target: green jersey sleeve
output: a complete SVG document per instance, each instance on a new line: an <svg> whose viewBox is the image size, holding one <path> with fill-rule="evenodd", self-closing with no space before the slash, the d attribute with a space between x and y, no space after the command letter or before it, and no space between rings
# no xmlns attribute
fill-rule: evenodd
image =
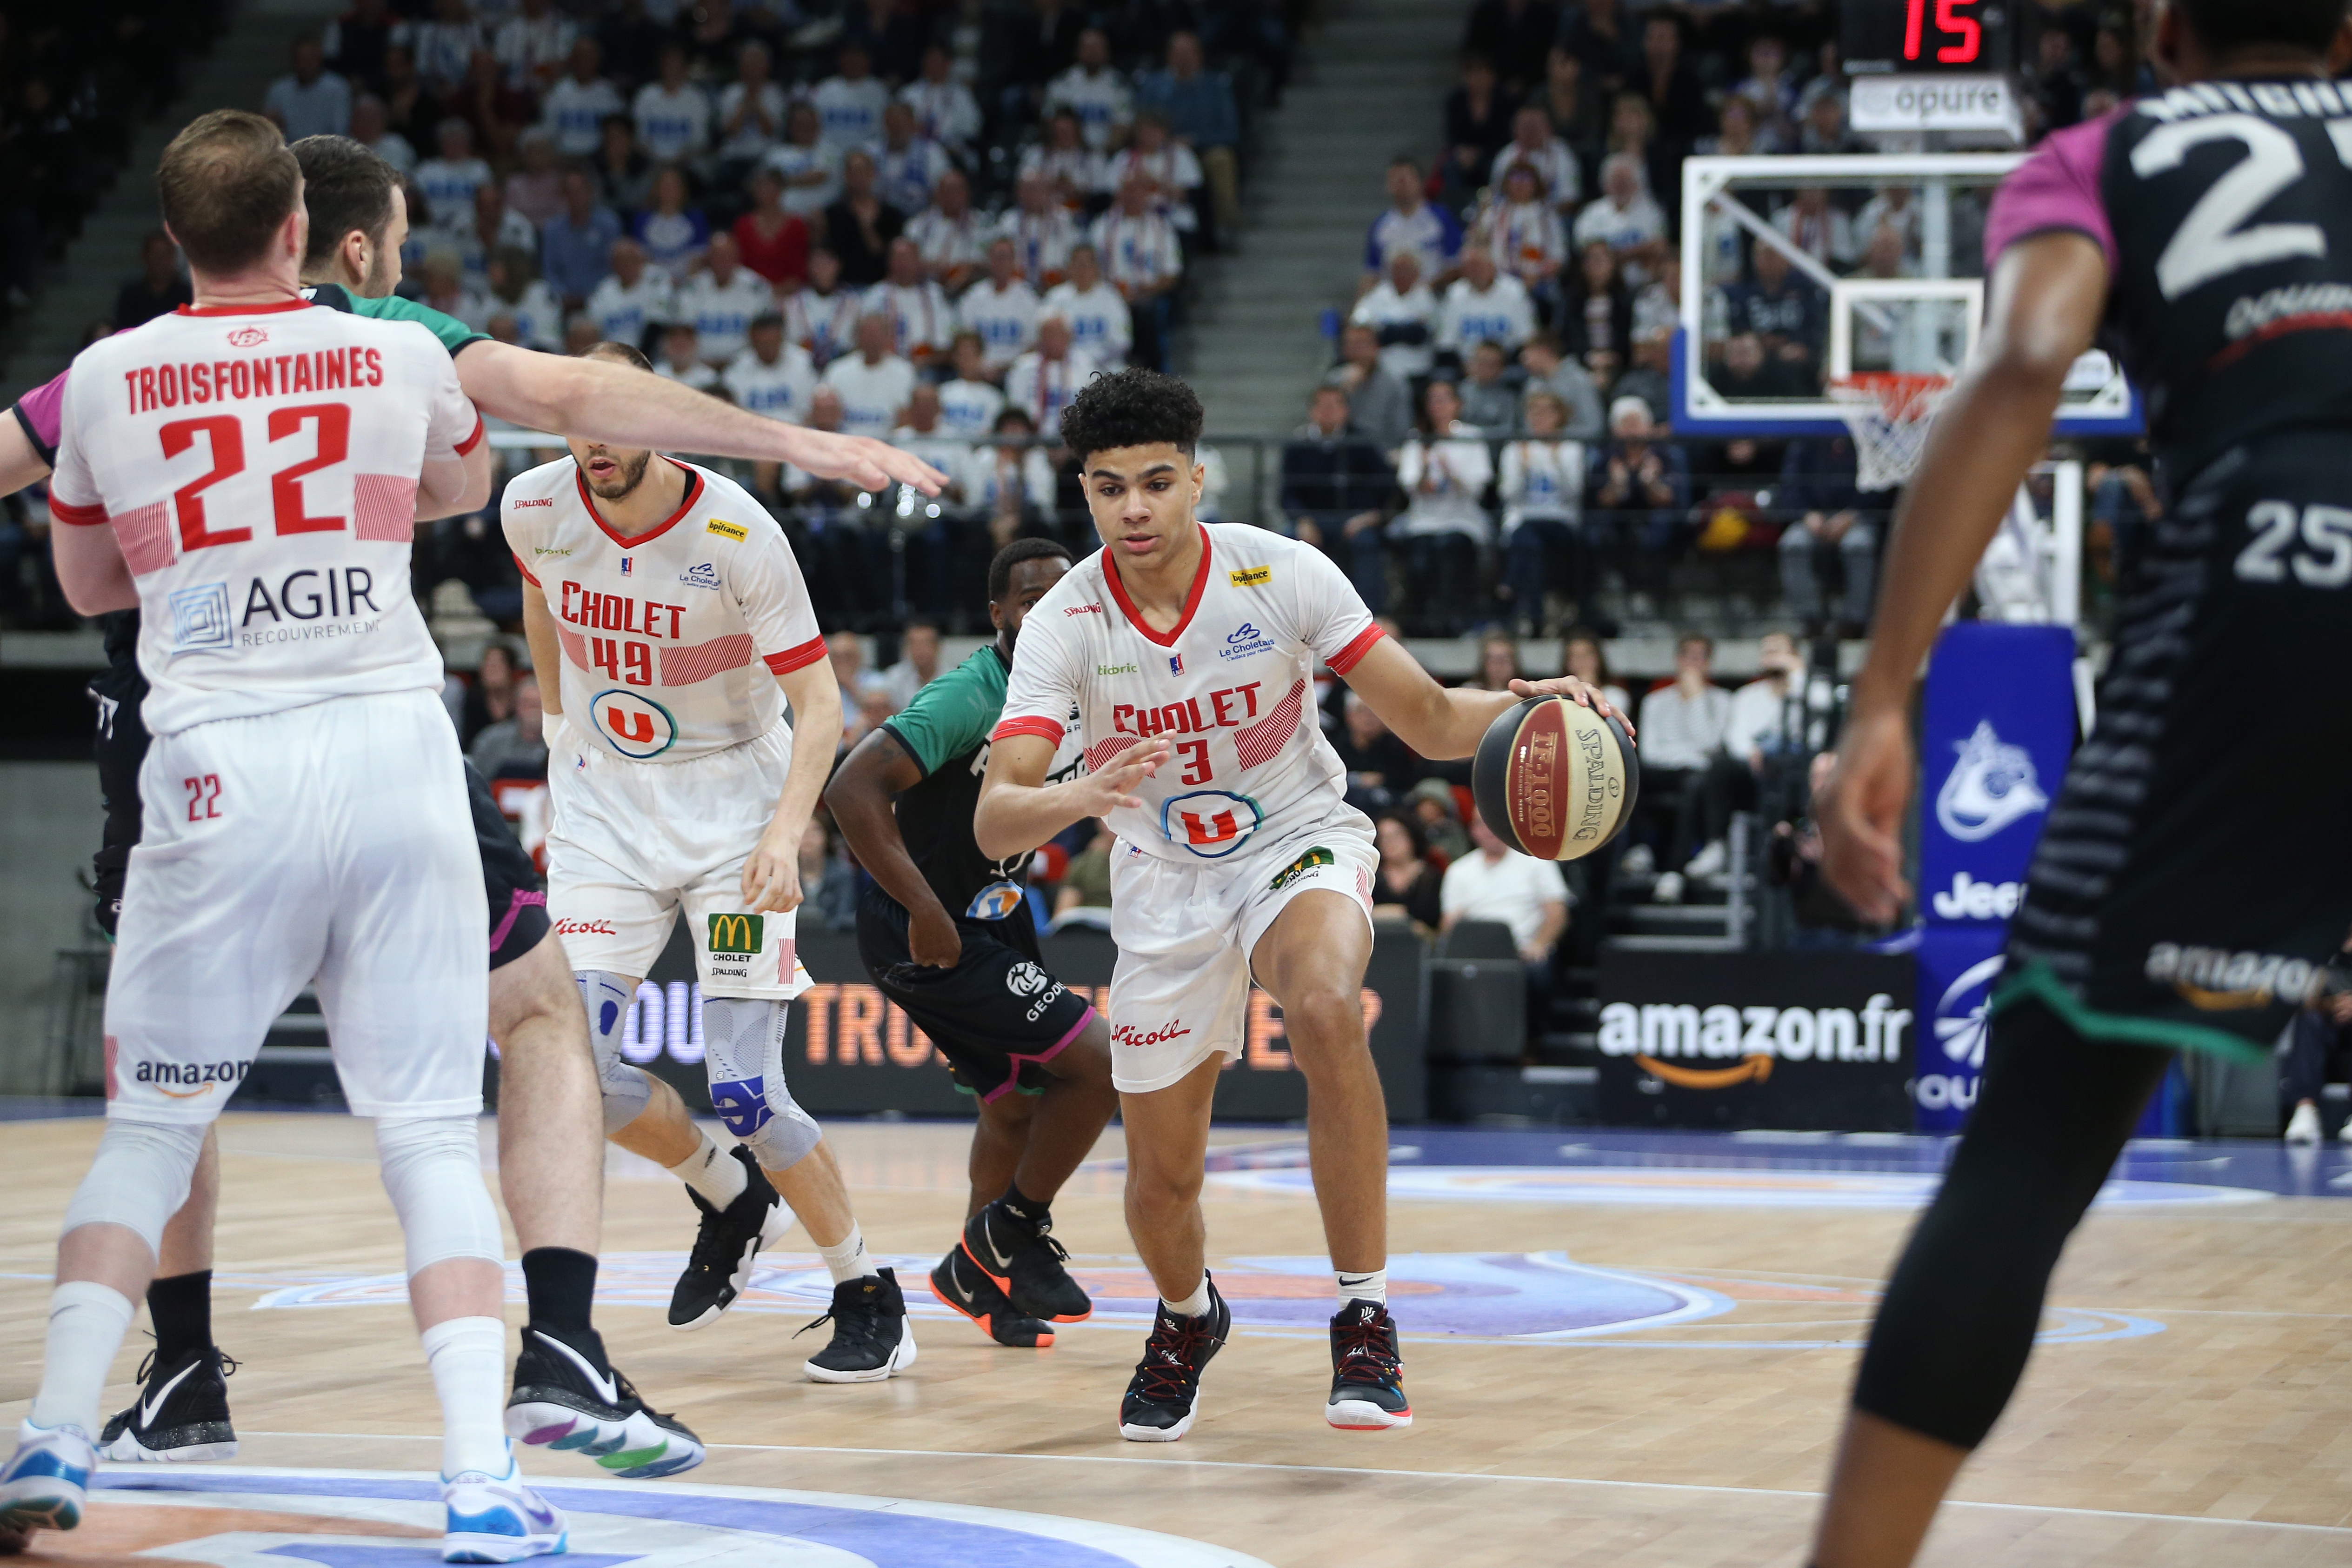
<svg viewBox="0 0 2352 1568"><path fill-rule="evenodd" d="M338 302L328 296L329 288L341 297L339 307L349 310L352 313L371 319L414 321L427 327L453 358L464 348L476 342L491 341L487 334L474 331L457 319L418 302L397 296L368 298L352 295L337 286L324 285L313 292L316 303L335 306Z"/></svg>
<svg viewBox="0 0 2352 1568"><path fill-rule="evenodd" d="M986 742L1003 711L1007 689L1007 669L992 646L983 647L956 668L923 687L906 708L884 724L916 760L927 777Z"/></svg>

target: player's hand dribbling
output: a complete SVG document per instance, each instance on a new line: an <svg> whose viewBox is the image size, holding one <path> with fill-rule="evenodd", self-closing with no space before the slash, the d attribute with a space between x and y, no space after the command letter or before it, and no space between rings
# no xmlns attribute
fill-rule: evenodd
<svg viewBox="0 0 2352 1568"><path fill-rule="evenodd" d="M1878 710L1858 710L1850 721L1837 750L1834 770L1814 802L1813 815L1822 834L1822 870L1830 886L1866 920L1884 925L1895 921L1912 892L1902 875L1903 853L1899 834L1910 784L1913 763L1907 717L1899 706Z"/></svg>
<svg viewBox="0 0 2352 1568"><path fill-rule="evenodd" d="M1604 717L1615 717L1622 726L1629 741L1635 737L1635 729L1630 716L1615 710L1600 690L1577 677L1564 676L1541 680L1512 679L1508 689L1514 696L1524 699L1544 696L1562 696L1591 709Z"/></svg>
<svg viewBox="0 0 2352 1568"><path fill-rule="evenodd" d="M762 835L761 840L745 863L741 876L741 889L747 910L752 913L790 912L803 901L798 860L799 832L785 836L772 824Z"/></svg>
<svg viewBox="0 0 2352 1568"><path fill-rule="evenodd" d="M792 464L818 479L845 480L868 491L883 489L894 482L909 484L928 496L937 496L946 484L946 476L922 460L877 439L793 426Z"/></svg>
<svg viewBox="0 0 2352 1568"><path fill-rule="evenodd" d="M953 919L935 899L909 910L908 950L914 963L921 966L946 969L953 968L961 959L961 938Z"/></svg>
<svg viewBox="0 0 2352 1568"><path fill-rule="evenodd" d="M1120 807L1140 808L1145 803L1131 793L1144 778L1151 776L1171 753L1171 743L1163 738L1148 741L1125 751L1111 764L1070 782L1076 801L1084 804L1085 816L1101 817Z"/></svg>

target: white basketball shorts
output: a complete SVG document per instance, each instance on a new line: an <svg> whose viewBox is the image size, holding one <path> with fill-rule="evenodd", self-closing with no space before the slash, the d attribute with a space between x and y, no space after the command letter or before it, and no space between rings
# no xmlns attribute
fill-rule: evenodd
<svg viewBox="0 0 2352 1568"><path fill-rule="evenodd" d="M1248 955L1289 901L1309 889L1338 892L1358 902L1370 924L1371 877L1379 863L1371 826L1362 816L1349 807L1318 827L1199 865L1174 862L1124 844L1112 852L1112 932L1118 953L1108 1005L1115 1088L1123 1092L1148 1092L1178 1082L1213 1052L1236 1057L1242 1050L1251 973Z"/></svg>
<svg viewBox="0 0 2352 1568"><path fill-rule="evenodd" d="M419 691L336 698L265 716L215 721L152 740L142 770L142 840L131 853L105 1019L110 1116L134 1121L201 1124L215 1116L254 1061L270 1025L306 984L314 984L345 1096L354 1115L441 1117L478 1113L487 1029L487 904L457 739L436 692Z"/></svg>
<svg viewBox="0 0 2352 1568"><path fill-rule="evenodd" d="M812 984L796 958L794 912L751 913L740 888L743 867L768 826L789 769L793 732L782 722L761 737L708 756L667 763L629 761L576 741L559 725L551 752L550 781L553 809L548 838L549 911L572 968L644 978L659 958L681 909L688 919L705 995L743 999L790 999Z"/></svg>

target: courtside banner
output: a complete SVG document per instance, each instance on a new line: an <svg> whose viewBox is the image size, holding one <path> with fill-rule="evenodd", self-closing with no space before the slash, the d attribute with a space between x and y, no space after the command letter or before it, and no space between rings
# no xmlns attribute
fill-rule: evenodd
<svg viewBox="0 0 2352 1568"><path fill-rule="evenodd" d="M2074 638L2067 627L1958 622L1942 632L1930 662L1926 686L1921 742L1919 914L1930 925L2005 925L2019 905L2027 869L2074 748L2076 731L2073 673Z"/></svg>
<svg viewBox="0 0 2352 1568"><path fill-rule="evenodd" d="M804 916L796 933L797 955L816 984L791 1005L784 1065L793 1099L814 1115L859 1115L890 1111L924 1115L971 1115L973 1100L957 1090L929 1039L871 983L861 964L854 934L825 931ZM1424 949L1418 936L1385 923L1379 928L1362 995L1372 1052L1393 1121L1412 1121L1426 1116ZM697 1114L710 1113L702 1058L700 1001L690 947L680 930L644 984L624 1028L623 1055L676 1086ZM1244 1052L1223 1073L1216 1099L1216 1114L1234 1119L1291 1121L1306 1115L1306 1084L1291 1060L1280 1010L1254 987L1247 1005ZM1117 952L1108 936L1080 931L1043 939L1044 967L1055 979L1104 1007Z"/></svg>
<svg viewBox="0 0 2352 1568"><path fill-rule="evenodd" d="M1625 952L1604 948L1599 957L1599 1110L1602 1121L1615 1125L1851 1131L1910 1131L1914 1121L1909 1088L1915 1048L1914 975L1911 958L1856 952L1784 952L1705 953Z"/></svg>

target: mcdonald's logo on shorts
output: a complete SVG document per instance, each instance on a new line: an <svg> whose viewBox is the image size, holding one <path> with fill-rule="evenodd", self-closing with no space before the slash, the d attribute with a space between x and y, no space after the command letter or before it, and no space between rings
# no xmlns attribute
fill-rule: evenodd
<svg viewBox="0 0 2352 1568"><path fill-rule="evenodd" d="M713 913L709 916L709 952L714 954L757 954L763 947L763 916L744 913Z"/></svg>

